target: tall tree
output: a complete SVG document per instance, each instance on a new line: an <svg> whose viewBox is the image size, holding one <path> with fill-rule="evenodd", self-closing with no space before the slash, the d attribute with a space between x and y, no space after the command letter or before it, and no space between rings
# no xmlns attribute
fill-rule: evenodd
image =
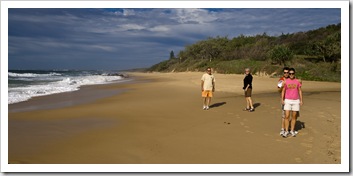
<svg viewBox="0 0 353 176"><path fill-rule="evenodd" d="M170 55L169 59L174 59L175 57L173 49L170 53Z"/></svg>

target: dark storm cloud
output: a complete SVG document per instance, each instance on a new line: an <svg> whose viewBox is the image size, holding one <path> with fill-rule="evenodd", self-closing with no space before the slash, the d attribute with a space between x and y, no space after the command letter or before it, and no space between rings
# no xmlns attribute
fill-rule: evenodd
<svg viewBox="0 0 353 176"><path fill-rule="evenodd" d="M208 37L222 36L235 37L241 34L246 35L252 35L261 34L265 32L269 35L280 35L284 33L290 33L315 29L329 25L340 23L340 9L235 9L165 9L161 8L155 9L73 9L69 8L61 9L48 8L38 9L9 9L9 69L74 69L121 69L139 67L147 67L168 58L171 50L176 53L187 45L191 44Z"/></svg>

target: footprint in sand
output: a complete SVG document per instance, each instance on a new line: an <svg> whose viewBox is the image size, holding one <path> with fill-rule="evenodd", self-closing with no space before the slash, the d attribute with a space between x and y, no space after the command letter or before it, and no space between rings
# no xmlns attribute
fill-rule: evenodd
<svg viewBox="0 0 353 176"><path fill-rule="evenodd" d="M289 143L288 140L283 140L284 138L282 140L280 139L276 139L277 142L285 143Z"/></svg>
<svg viewBox="0 0 353 176"><path fill-rule="evenodd" d="M320 118L322 118L326 119L326 116L324 115L319 115Z"/></svg>
<svg viewBox="0 0 353 176"><path fill-rule="evenodd" d="M306 126L306 128L310 129L312 132L313 133L315 134L319 133L321 132L319 132L316 130L314 130L316 129L310 126Z"/></svg>
<svg viewBox="0 0 353 176"><path fill-rule="evenodd" d="M300 158L295 158L295 161L298 163L302 163L302 159Z"/></svg>
<svg viewBox="0 0 353 176"><path fill-rule="evenodd" d="M319 112L319 117L323 118L327 117L326 116L324 112Z"/></svg>
<svg viewBox="0 0 353 176"><path fill-rule="evenodd" d="M301 145L308 148L312 148L313 144L301 143Z"/></svg>
<svg viewBox="0 0 353 176"><path fill-rule="evenodd" d="M300 136L305 136L309 134L306 132L300 132Z"/></svg>
<svg viewBox="0 0 353 176"><path fill-rule="evenodd" d="M311 142L313 142L314 137L308 137L310 138L306 139L306 141ZM305 134L307 134L306 132Z"/></svg>
<svg viewBox="0 0 353 176"><path fill-rule="evenodd" d="M245 131L248 133L254 134L253 133L255 132L247 130Z"/></svg>

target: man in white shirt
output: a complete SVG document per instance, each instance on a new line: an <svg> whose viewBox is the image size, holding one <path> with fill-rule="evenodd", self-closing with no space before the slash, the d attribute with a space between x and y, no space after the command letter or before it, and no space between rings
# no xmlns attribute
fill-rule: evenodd
<svg viewBox="0 0 353 176"><path fill-rule="evenodd" d="M203 105L203 109L208 111L211 100L212 96L213 98L213 93L215 90L215 78L213 74L212 76L212 71L210 67L209 66L206 70L206 71L205 75L204 73L201 79L201 83L202 97L204 98Z"/></svg>

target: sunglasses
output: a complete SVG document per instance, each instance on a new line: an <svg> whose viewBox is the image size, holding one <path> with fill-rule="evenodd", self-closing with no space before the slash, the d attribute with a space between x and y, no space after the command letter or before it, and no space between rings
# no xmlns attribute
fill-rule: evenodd
<svg viewBox="0 0 353 176"><path fill-rule="evenodd" d="M289 73L289 75L295 75L295 73Z"/></svg>
<svg viewBox="0 0 353 176"><path fill-rule="evenodd" d="M288 74L290 72L283 72L284 74Z"/></svg>

